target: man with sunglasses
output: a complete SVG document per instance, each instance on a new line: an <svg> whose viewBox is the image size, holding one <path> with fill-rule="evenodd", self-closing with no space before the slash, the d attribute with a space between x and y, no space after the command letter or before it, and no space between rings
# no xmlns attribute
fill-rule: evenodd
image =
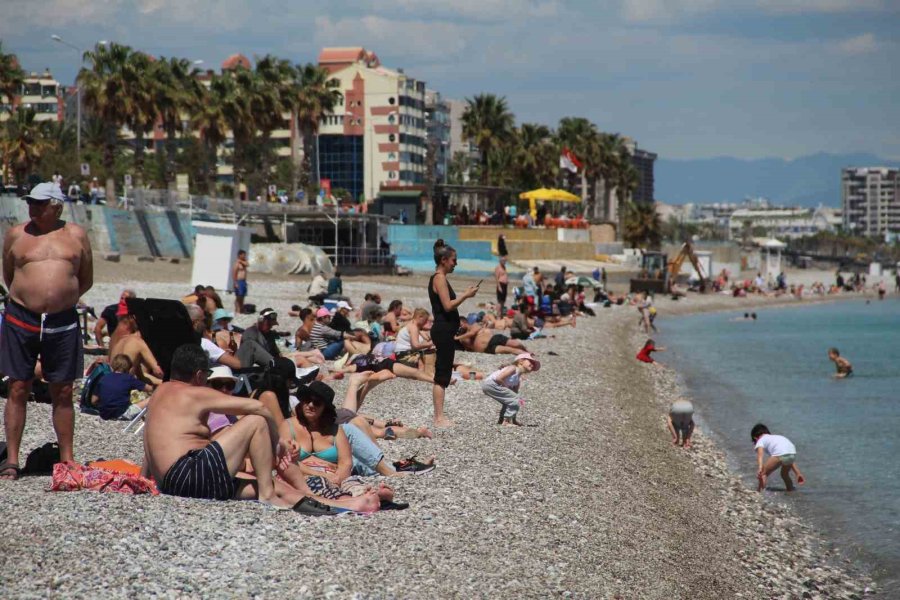
<svg viewBox="0 0 900 600"><path fill-rule="evenodd" d="M10 294L0 336L0 373L10 377L9 395L5 410L5 430L9 458L0 468L0 479L17 479L19 451L26 417L26 402L29 396L37 361L40 357L43 376L48 383L53 409L53 421L59 444L61 461L73 461L74 413L72 393L73 381L83 373L83 350L76 309L79 298L93 286L92 247L83 228L60 219L65 199L58 184L48 182L36 185L24 199L28 204L30 221L12 228L5 236L3 251L3 277Z"/></svg>

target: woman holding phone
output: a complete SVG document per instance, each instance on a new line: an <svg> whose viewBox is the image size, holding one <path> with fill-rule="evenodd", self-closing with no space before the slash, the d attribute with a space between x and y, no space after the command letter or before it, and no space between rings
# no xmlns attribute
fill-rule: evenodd
<svg viewBox="0 0 900 600"><path fill-rule="evenodd" d="M434 245L435 272L429 280L428 293L432 308L433 322L431 336L436 350L433 392L434 414L434 427L449 427L453 424L444 414L445 389L450 385L455 351L455 336L460 324L458 308L466 299L474 297L478 290L478 285L467 288L458 298L446 278L454 270L457 263L457 255L455 250L444 243L443 239L438 239Z"/></svg>

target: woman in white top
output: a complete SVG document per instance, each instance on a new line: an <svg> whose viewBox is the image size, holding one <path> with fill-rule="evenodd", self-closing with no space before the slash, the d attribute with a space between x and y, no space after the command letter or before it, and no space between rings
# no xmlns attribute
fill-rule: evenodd
<svg viewBox="0 0 900 600"><path fill-rule="evenodd" d="M403 327L398 333L395 342L394 351L399 354L430 350L434 348L434 345L424 330L430 316L428 311L419 307L414 311L412 320Z"/></svg>

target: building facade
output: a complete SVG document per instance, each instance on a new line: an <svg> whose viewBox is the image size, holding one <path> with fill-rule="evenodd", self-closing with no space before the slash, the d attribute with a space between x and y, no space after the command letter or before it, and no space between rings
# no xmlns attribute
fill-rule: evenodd
<svg viewBox="0 0 900 600"><path fill-rule="evenodd" d="M790 207L772 207L768 208L741 208L733 211L728 220L728 226L731 239L741 239L745 228L764 229L768 237L775 237L781 239L799 238L812 235L824 231L833 231L841 226L841 215L838 209L824 207L812 208Z"/></svg>
<svg viewBox="0 0 900 600"><path fill-rule="evenodd" d="M626 138L625 143L631 158L632 164L638 174L638 184L632 194L632 201L638 204L653 204L655 197L654 164L658 156L658 154L639 148L636 141Z"/></svg>
<svg viewBox="0 0 900 600"><path fill-rule="evenodd" d="M892 234L900 232L900 180L897 168L881 167L867 167L863 168L846 168L842 170L842 189L843 227L848 231L869 236Z"/></svg>
<svg viewBox="0 0 900 600"><path fill-rule="evenodd" d="M450 150L450 129L451 125L449 104L443 100L439 92L426 88L425 97L425 119L426 123L428 151L434 153L433 163L434 179L435 183L446 183L448 165L451 157Z"/></svg>
<svg viewBox="0 0 900 600"><path fill-rule="evenodd" d="M406 75L403 71L385 68L374 53L360 47L347 48L323 48L317 63L328 70L333 78L338 80L342 99L332 114L325 115L321 123L318 138L318 170L320 178L330 180L332 189L341 188L348 190L355 200L373 201L383 189L399 189L425 185L427 137L425 101L425 83Z"/></svg>
<svg viewBox="0 0 900 600"><path fill-rule="evenodd" d="M35 121L63 121L65 114L65 104L61 86L48 70L40 74L32 72L24 78L24 83L20 90L19 94L10 99L4 95L0 95L0 122L9 119L13 110L24 109L34 110L36 114Z"/></svg>

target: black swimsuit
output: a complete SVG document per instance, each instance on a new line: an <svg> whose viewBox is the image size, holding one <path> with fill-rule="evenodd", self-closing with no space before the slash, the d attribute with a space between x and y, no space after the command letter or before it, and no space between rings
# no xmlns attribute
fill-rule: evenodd
<svg viewBox="0 0 900 600"><path fill-rule="evenodd" d="M455 308L449 311L445 310L439 296L432 285L436 274L431 276L428 287L428 292L434 320L431 332L431 337L436 349L434 382L442 387L446 388L450 384L455 354L455 342L454 338L460 326L459 312ZM455 301L456 295L448 280L447 284L450 299Z"/></svg>

